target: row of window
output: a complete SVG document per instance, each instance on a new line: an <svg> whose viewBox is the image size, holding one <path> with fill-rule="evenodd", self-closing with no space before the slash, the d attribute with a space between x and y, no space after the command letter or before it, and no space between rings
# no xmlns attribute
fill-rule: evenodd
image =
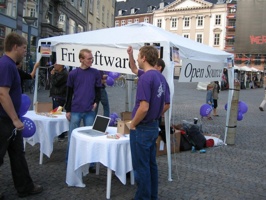
<svg viewBox="0 0 266 200"><path fill-rule="evenodd" d="M189 28L191 23L191 17L186 16L186 17L183 18L183 27L185 28ZM197 27L203 27L204 25L204 16L198 16L197 15L196 20ZM177 17L173 17L169 20L171 20L171 28L177 28L178 24L177 26L178 19ZM215 25L221 25L221 15L215 15ZM162 27L162 19L157 19L157 25L158 27Z"/></svg>

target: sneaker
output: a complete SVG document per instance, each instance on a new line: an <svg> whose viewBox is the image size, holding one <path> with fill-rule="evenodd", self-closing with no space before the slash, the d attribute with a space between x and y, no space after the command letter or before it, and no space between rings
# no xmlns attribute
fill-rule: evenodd
<svg viewBox="0 0 266 200"><path fill-rule="evenodd" d="M264 111L265 110L261 107L259 107L260 111Z"/></svg>
<svg viewBox="0 0 266 200"><path fill-rule="evenodd" d="M43 191L43 187L40 185L34 184L34 186L32 190L26 193L18 193L18 196L21 197L26 197L32 195L38 194L42 192Z"/></svg>

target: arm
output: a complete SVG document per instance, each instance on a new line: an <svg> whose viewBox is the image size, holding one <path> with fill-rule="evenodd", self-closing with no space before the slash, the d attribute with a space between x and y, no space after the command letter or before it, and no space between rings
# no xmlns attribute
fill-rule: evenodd
<svg viewBox="0 0 266 200"><path fill-rule="evenodd" d="M133 54L133 49L130 45L127 50L127 52L129 56L129 65L131 69L132 72L137 75L138 73L138 69L135 63L134 57Z"/></svg>
<svg viewBox="0 0 266 200"><path fill-rule="evenodd" d="M0 87L0 102L3 108L7 114L11 119L13 123L14 126L19 130L23 129L24 125L20 120L16 112L12 101L9 94L10 88L6 87Z"/></svg>
<svg viewBox="0 0 266 200"><path fill-rule="evenodd" d="M36 62L32 71L30 74L33 80L34 76L35 78L36 71L40 64L39 62Z"/></svg>
<svg viewBox="0 0 266 200"><path fill-rule="evenodd" d="M130 129L135 129L136 126L143 120L147 113L149 109L149 103L146 101L141 101L138 109L137 110L137 111L134 117L131 122L130 127Z"/></svg>
<svg viewBox="0 0 266 200"><path fill-rule="evenodd" d="M163 109L162 114L163 116L165 112L170 108L170 104L164 104L164 108Z"/></svg>

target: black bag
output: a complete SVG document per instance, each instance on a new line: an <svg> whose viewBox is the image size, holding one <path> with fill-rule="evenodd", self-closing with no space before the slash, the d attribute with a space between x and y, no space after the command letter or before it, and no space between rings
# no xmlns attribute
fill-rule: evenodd
<svg viewBox="0 0 266 200"><path fill-rule="evenodd" d="M192 146L194 146L196 150L199 150L205 147L206 145L206 139L204 135L201 133L203 133L202 129L202 125L191 123L192 122L183 121L183 123L182 125L185 132L184 134L181 134L180 149L182 151L191 150Z"/></svg>

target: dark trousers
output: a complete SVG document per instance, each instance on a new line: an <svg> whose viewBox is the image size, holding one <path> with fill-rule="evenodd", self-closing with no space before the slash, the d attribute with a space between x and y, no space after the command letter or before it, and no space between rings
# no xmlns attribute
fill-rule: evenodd
<svg viewBox="0 0 266 200"><path fill-rule="evenodd" d="M28 166L25 157L23 142L23 138L20 131L17 131L17 133L15 136L14 130L15 128L11 120L7 118L1 119L0 117L0 167L3 163L5 154L7 151L9 156L11 168L13 181L16 189L18 193L27 193L33 189L34 185L29 173ZM1 184L1 179L0 182Z"/></svg>
<svg viewBox="0 0 266 200"><path fill-rule="evenodd" d="M52 97L53 109L54 109L60 106L64 107L66 100L61 98L56 97ZM65 134L68 132L64 132L57 137L61 138L65 138Z"/></svg>

